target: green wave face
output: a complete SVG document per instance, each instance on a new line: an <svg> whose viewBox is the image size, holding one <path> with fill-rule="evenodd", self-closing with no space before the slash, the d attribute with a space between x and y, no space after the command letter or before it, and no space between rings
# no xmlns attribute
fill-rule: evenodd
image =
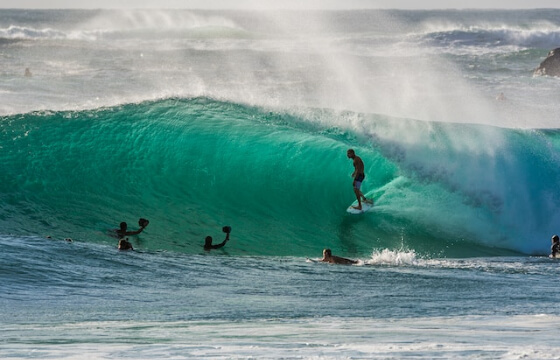
<svg viewBox="0 0 560 360"><path fill-rule="evenodd" d="M117 242L106 233L124 220L135 230L140 216L151 220L147 230L131 240L139 249L201 253L204 236L212 235L216 242L223 240L222 225L230 225L233 229L230 243L220 251L241 255L319 256L325 246L346 254L364 255L384 248L413 250L427 256L475 256L546 252L558 220L559 137L556 131L519 131L480 126L421 122L362 114L334 113L318 109L285 113L203 98L173 99L77 112L39 112L0 118L0 234L34 234L109 244ZM351 146L367 165L363 191L376 199L374 210L358 216L346 214L346 208L355 200L352 190L352 165L345 152Z"/></svg>

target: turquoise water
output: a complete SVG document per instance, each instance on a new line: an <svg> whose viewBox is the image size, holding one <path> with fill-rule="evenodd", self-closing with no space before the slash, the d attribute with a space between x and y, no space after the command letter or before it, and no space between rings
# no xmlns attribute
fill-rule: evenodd
<svg viewBox="0 0 560 360"><path fill-rule="evenodd" d="M532 77L532 71L560 39L559 10L489 11L340 11L290 12L218 11L27 11L0 10L0 338L0 358L133 359L277 359L404 359L557 359L558 260L549 258L550 236L559 231L560 132L557 78ZM376 200L373 211L357 216L345 212L354 199L348 147L365 161L364 193ZM136 251L119 252L111 231L123 220L134 230L140 217L150 219L150 225L138 236L129 236ZM334 254L359 260L356 266L340 266L313 262L327 246ZM231 240L221 249L203 252L203 238L209 234L221 243L223 225L232 226Z"/></svg>
<svg viewBox="0 0 560 360"><path fill-rule="evenodd" d="M426 256L468 256L548 253L548 243L539 241L555 231L558 197L555 190L559 179L557 131L513 130L477 125L430 123L360 114L321 113L321 123L298 115L268 111L258 108L200 98L165 100L75 112L39 112L2 118L3 163L1 225L7 234L51 236L107 244L115 242L105 232L125 220L133 227L141 216L151 220L150 227L137 239L139 248L198 254L203 237L209 234L219 237L222 224L233 226L235 242L227 250L233 255L313 256L326 247L360 257L379 249L412 250ZM365 160L367 176L363 189L377 201L374 211L355 218L344 211L354 198L351 188L352 165L344 152L351 147ZM391 121L411 130L395 135ZM362 125L362 135L354 131L356 122Z"/></svg>

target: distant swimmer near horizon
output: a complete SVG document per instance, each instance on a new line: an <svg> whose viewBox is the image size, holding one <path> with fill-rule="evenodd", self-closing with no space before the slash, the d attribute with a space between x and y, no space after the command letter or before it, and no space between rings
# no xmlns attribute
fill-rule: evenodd
<svg viewBox="0 0 560 360"><path fill-rule="evenodd" d="M351 207L357 210L362 210L362 201L373 205L373 199L367 199L364 195L360 189L361 185L365 178L364 164L361 158L354 153L356 152L352 149L347 149L347 157L353 160L354 171L352 175L353 181L353 188L358 202L358 206L353 206Z"/></svg>
<svg viewBox="0 0 560 360"><path fill-rule="evenodd" d="M224 226L222 229L223 232L227 234L223 242L219 244L213 245L212 244L213 240L211 236L207 236L205 239L204 250L208 251L213 249L217 249L223 247L229 241L229 237L232 230L230 226Z"/></svg>
<svg viewBox="0 0 560 360"><path fill-rule="evenodd" d="M356 264L359 262L358 261L337 256L333 256L332 253L331 249L328 249L328 248L323 250L323 258L319 261L335 264L342 264L349 265Z"/></svg>
<svg viewBox="0 0 560 360"><path fill-rule="evenodd" d="M555 259L560 252L560 237L556 234L552 236L551 241L552 243L551 248L551 252L550 257Z"/></svg>

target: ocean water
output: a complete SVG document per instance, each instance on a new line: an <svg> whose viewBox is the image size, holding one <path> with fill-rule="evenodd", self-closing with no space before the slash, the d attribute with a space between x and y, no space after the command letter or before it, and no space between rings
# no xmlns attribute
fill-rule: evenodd
<svg viewBox="0 0 560 360"><path fill-rule="evenodd" d="M53 358L60 359L256 358L447 359L558 359L558 261L548 258L551 234L560 232L560 118L560 79L533 76L533 71L560 40L560 10L486 11L172 11L0 10L0 357L7 359ZM375 199L375 209L357 217L344 211L353 200L349 147L365 161L364 192ZM136 251L119 252L109 231L125 220L133 230L140 216L151 220L144 233L129 237ZM360 260L354 267L311 262L328 246L334 254ZM223 225L232 226L231 239L224 248L205 253L201 247L206 234L221 242Z"/></svg>

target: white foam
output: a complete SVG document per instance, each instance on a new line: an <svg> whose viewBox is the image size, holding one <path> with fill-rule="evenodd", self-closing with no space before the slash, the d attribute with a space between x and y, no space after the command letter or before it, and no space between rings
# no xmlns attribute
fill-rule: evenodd
<svg viewBox="0 0 560 360"><path fill-rule="evenodd" d="M413 250L409 251L396 251L388 249L384 249L380 251L374 251L372 254L371 259L364 260L364 263L368 265L392 265L396 266L405 265L413 265L417 264L416 254Z"/></svg>
<svg viewBox="0 0 560 360"><path fill-rule="evenodd" d="M72 324L56 324L48 326L24 325L13 325L8 329L2 329L4 334L17 341L4 343L0 350L0 355L3 359L40 358L91 359L122 358L148 359L227 358L303 358L315 359L350 358L372 359L407 358L516 359L523 358L558 359L557 326L560 319L557 315L541 315L505 316L463 316L451 317L390 319L321 317L302 319L242 321L236 322L213 321L145 322L91 322Z"/></svg>

